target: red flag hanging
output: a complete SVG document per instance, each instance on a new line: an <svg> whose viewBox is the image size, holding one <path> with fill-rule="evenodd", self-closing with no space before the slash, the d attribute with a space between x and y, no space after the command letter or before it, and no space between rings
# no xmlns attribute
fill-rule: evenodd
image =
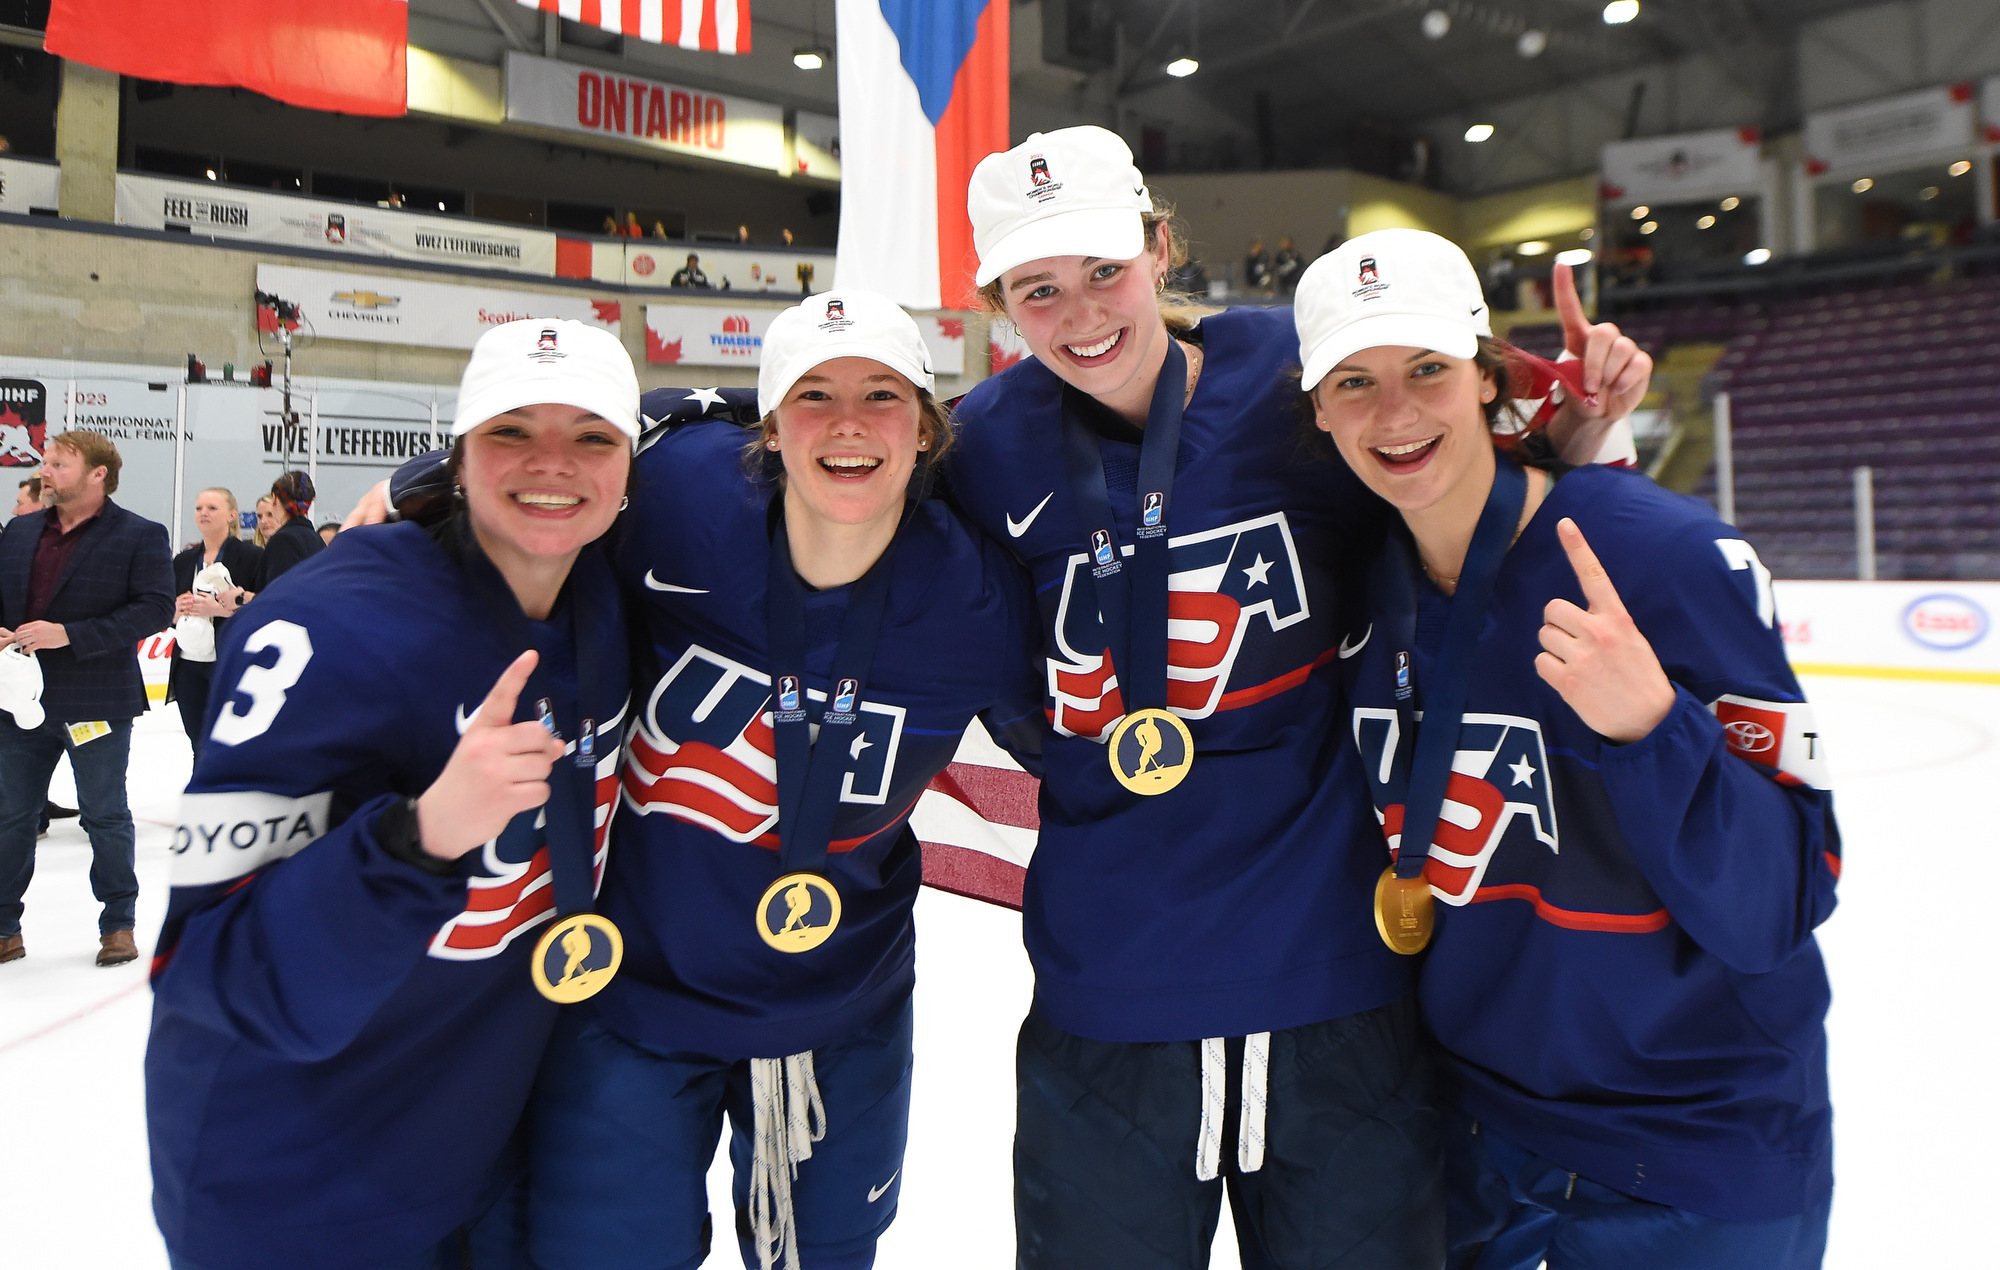
<svg viewBox="0 0 2000 1270"><path fill-rule="evenodd" d="M70 60L140 78L183 84L242 86L297 106L362 115L397 116L406 113L407 0L316 0L309 4L275 4L267 0L52 0L45 42L47 51Z"/></svg>
<svg viewBox="0 0 2000 1270"><path fill-rule="evenodd" d="M655 43L676 45L684 49L714 51L729 54L748 54L751 50L750 0L517 0L527 7L555 13L579 23Z"/></svg>

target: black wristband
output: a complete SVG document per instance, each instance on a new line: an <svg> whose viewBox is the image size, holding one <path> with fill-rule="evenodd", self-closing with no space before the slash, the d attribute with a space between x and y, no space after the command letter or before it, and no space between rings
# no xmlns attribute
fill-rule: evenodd
<svg viewBox="0 0 2000 1270"><path fill-rule="evenodd" d="M458 862L437 857L425 851L422 847L416 800L404 797L384 809L375 820L374 831L377 840L387 855L433 876L444 877L457 873Z"/></svg>

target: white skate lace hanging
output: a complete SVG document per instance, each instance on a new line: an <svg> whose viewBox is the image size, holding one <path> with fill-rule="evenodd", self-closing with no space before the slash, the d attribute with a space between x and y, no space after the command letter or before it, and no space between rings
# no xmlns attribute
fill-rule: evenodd
<svg viewBox="0 0 2000 1270"><path fill-rule="evenodd" d="M812 1144L825 1138L825 1111L816 1082L811 1051L776 1059L750 1059L750 1070L753 1111L753 1156L749 1189L750 1223L762 1270L799 1270L798 1240L792 1201L792 1187L800 1163L812 1156Z"/></svg>
<svg viewBox="0 0 2000 1270"><path fill-rule="evenodd" d="M1260 1171L1264 1163L1270 1032L1247 1036L1244 1050L1237 1150L1238 1169L1245 1173ZM1201 1112L1196 1165L1197 1180L1212 1180L1219 1175L1222 1129L1226 1108L1226 1047L1224 1038L1208 1038L1200 1042Z"/></svg>

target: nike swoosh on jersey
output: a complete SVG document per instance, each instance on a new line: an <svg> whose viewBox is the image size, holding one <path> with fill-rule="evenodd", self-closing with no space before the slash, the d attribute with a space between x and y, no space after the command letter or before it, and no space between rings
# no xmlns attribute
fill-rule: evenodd
<svg viewBox="0 0 2000 1270"><path fill-rule="evenodd" d="M892 1186L900 1172L900 1167L896 1172L892 1173L891 1178L879 1187L871 1188L868 1193L867 1202L874 1203Z"/></svg>
<svg viewBox="0 0 2000 1270"><path fill-rule="evenodd" d="M1017 523L1009 513L1005 517L1007 531L1011 537L1019 538L1026 532L1053 497L1053 489L1027 515L1024 519Z"/></svg>
<svg viewBox="0 0 2000 1270"><path fill-rule="evenodd" d="M1372 635L1372 622L1364 632L1359 642L1349 645L1348 638L1344 635L1338 651L1338 656L1342 659L1348 659L1358 654L1365 646Z"/></svg>
<svg viewBox="0 0 2000 1270"><path fill-rule="evenodd" d="M653 573L649 570L643 579L645 587L651 590L670 593L707 594L708 590L688 587L662 582L656 579Z"/></svg>
<svg viewBox="0 0 2000 1270"><path fill-rule="evenodd" d="M465 712L462 702L456 706L456 715L455 724L457 733L462 736L467 731L472 718Z"/></svg>

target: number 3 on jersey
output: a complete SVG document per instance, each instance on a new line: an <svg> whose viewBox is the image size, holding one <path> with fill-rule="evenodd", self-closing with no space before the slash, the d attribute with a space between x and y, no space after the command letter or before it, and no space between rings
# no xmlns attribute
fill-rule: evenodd
<svg viewBox="0 0 2000 1270"><path fill-rule="evenodd" d="M226 702L216 718L210 740L233 747L267 732L285 702L288 691L299 679L314 653L307 629L290 621L275 620L253 633L243 644L243 653L253 655L275 646L279 655L271 665L252 664L243 671L234 691L237 696L249 698L249 709L241 709L236 698Z"/></svg>

